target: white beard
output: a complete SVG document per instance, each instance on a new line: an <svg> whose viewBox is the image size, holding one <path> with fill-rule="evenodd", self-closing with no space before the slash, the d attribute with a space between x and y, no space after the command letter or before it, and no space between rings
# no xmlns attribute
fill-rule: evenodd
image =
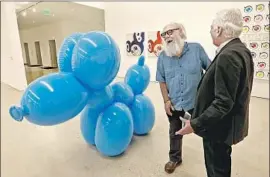
<svg viewBox="0 0 270 177"><path fill-rule="evenodd" d="M172 42L170 43L166 43L168 42L163 41L164 48L164 52L165 52L167 56L171 57L176 56L182 53L184 46L184 41L180 36L176 36Z"/></svg>

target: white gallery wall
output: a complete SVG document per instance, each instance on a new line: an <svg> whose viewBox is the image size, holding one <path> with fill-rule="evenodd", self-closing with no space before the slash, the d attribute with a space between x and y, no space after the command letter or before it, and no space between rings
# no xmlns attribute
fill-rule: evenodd
<svg viewBox="0 0 270 177"><path fill-rule="evenodd" d="M104 17L101 13L101 15L96 17L96 20L91 22L92 23L84 23L78 20L79 21L69 21L71 20L60 21L55 23L45 24L41 26L30 28L24 29L20 29L21 44L23 49L23 53L24 61L26 61L25 50L23 44L24 43L28 43L29 52L31 65L36 65L37 63L37 59L35 45L34 43L39 40L40 44L41 54L42 58L43 66L50 66L52 65L50 57L49 40L53 40L54 39L56 43L57 55L62 43L62 42L66 37L75 32L86 32L94 30L99 30L104 31L104 23L99 22L104 21Z"/></svg>
<svg viewBox="0 0 270 177"><path fill-rule="evenodd" d="M245 6L250 5L259 4L254 2L118 2L120 3L112 2L105 2L105 26L106 32L112 36L120 47L121 55L121 63L120 70L117 77L124 77L128 68L137 62L137 57L126 56L126 34L136 32L146 32L146 37L148 31L153 31L162 30L163 26L170 22L174 22L174 21L183 23L186 29L188 41L197 42L201 43L211 59L213 60L216 48L213 46L210 34L210 26L216 12L224 8L230 8L234 7L243 9ZM269 98L269 82L264 80L254 80L254 83L252 95L255 96L265 98ZM151 80L155 81L157 58L147 57L147 52L145 53L147 64L151 71ZM145 46L147 51L147 41L145 41Z"/></svg>
<svg viewBox="0 0 270 177"><path fill-rule="evenodd" d="M16 15L15 12L15 6L14 2L1 2L1 81L19 90L23 90L27 87L27 83L26 79L25 70L23 62L22 50L21 48L19 35Z"/></svg>

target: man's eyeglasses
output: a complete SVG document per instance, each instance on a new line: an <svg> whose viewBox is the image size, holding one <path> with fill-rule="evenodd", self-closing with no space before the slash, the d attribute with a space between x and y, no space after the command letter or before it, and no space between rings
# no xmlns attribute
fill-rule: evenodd
<svg viewBox="0 0 270 177"><path fill-rule="evenodd" d="M166 34L171 35L172 35L175 30L179 30L179 28L175 28L177 29L171 29L162 33L161 32L161 37L164 38L165 38Z"/></svg>

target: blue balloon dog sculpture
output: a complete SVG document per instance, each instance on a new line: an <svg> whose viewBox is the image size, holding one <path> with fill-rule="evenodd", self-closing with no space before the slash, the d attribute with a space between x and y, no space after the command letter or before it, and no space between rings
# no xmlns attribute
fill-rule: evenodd
<svg viewBox="0 0 270 177"><path fill-rule="evenodd" d="M143 93L149 84L150 80L150 72L148 67L144 64L145 60L144 55L140 57L137 64L134 65L127 71L124 82L111 83L118 73L120 65L120 52L116 43L107 33L95 31L87 33L75 33L67 37L63 42L60 49L58 58L59 72L47 75L39 78L31 83L25 91L22 97L20 106L11 106L9 112L13 119L21 122L24 118L34 124L44 126L51 126L66 122L81 113L81 120L80 124L83 137L88 144L95 145L98 151L107 156L116 156L124 152L128 147L131 141L133 134L138 135L145 135L151 131L155 122L155 112L154 107L150 99Z"/></svg>

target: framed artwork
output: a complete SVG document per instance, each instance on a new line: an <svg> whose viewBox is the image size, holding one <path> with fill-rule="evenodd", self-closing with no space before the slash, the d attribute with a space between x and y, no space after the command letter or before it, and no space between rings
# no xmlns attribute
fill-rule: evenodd
<svg viewBox="0 0 270 177"><path fill-rule="evenodd" d="M162 44L162 39L160 33L160 31L156 31L154 32L148 32L148 57L158 57L160 53L161 53L163 49Z"/></svg>
<svg viewBox="0 0 270 177"><path fill-rule="evenodd" d="M255 79L260 79L269 80L269 12L268 3L266 2L264 3L259 3L255 5L246 5L243 9L243 23L244 23L241 37L240 37L242 41L251 52L253 58L254 64L254 71Z"/></svg>
<svg viewBox="0 0 270 177"><path fill-rule="evenodd" d="M135 32L126 35L126 50L127 56L141 56L144 52L144 50L145 32Z"/></svg>

